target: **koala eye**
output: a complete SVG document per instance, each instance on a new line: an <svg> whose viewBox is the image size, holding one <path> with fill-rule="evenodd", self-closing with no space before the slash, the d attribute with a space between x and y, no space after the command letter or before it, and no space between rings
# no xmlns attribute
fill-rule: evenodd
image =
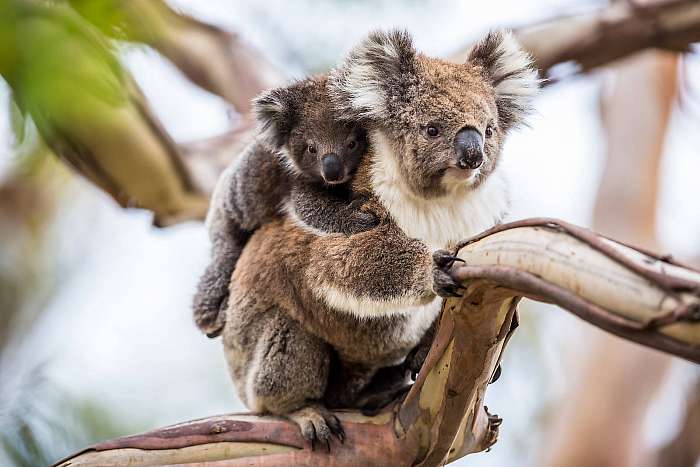
<svg viewBox="0 0 700 467"><path fill-rule="evenodd" d="M317 150L315 146L316 145L310 144L307 149L309 153L314 154L318 151Z"/></svg>
<svg viewBox="0 0 700 467"><path fill-rule="evenodd" d="M347 144L347 148L350 150L353 150L357 145L356 141L354 139Z"/></svg>
<svg viewBox="0 0 700 467"><path fill-rule="evenodd" d="M490 124L486 126L485 134L486 138L489 138L493 136L494 130L492 125Z"/></svg>
<svg viewBox="0 0 700 467"><path fill-rule="evenodd" d="M431 124L427 126L426 131L427 135L432 138L437 138L440 134L440 132L437 126Z"/></svg>

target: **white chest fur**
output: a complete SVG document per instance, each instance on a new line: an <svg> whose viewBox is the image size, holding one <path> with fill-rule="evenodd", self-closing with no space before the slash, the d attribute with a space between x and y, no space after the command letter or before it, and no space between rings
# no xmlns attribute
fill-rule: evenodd
<svg viewBox="0 0 700 467"><path fill-rule="evenodd" d="M457 242L475 235L491 227L500 220L507 210L509 203L507 185L502 173L496 170L475 190L464 190L439 198L425 199L414 194L408 187L401 176L396 156L383 133L374 130L371 137L375 152L375 158L372 170L372 180L374 191L399 226L408 236L422 241L433 250L453 247Z"/></svg>

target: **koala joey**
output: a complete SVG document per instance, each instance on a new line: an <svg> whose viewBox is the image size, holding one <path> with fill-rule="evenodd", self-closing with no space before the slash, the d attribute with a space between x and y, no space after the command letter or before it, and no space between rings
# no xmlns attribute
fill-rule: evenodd
<svg viewBox="0 0 700 467"><path fill-rule="evenodd" d="M522 122L538 89L537 74L529 57L508 32L491 33L474 45L465 64L451 63L417 52L407 32L394 31L371 33L330 76L327 89L341 120L364 123L370 144L350 184L353 195L364 200L360 210L373 213L380 222L371 229L350 235L337 235L305 227L290 215L268 222L251 236L232 278L223 336L224 349L233 380L243 402L253 411L285 416L297 423L307 440L329 443L333 436L344 437L338 419L327 409L335 407L359 407L378 375L411 359L410 366L419 366L426 352L414 350L429 336L442 306L441 297L457 294L460 286L451 275L451 267L457 259L449 252L459 242L499 223L508 205L507 188L498 163L507 132Z"/></svg>
<svg viewBox="0 0 700 467"><path fill-rule="evenodd" d="M340 121L335 117L326 89L327 77L315 77L302 80L285 87L269 90L254 100L254 108L260 129L259 135L231 164L219 179L207 219L212 245L211 261L200 280L193 304L195 323L209 337L217 337L222 330L230 279L241 252L252 232L284 211L305 228L332 233L352 234L372 228L378 221L372 213L361 211L362 199L352 196L348 184L367 149L366 132L360 125Z"/></svg>

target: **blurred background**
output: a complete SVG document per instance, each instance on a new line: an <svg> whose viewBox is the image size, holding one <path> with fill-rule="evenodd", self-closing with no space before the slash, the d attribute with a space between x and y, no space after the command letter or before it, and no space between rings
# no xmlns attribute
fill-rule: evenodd
<svg viewBox="0 0 700 467"><path fill-rule="evenodd" d="M511 182L512 219L537 216L557 217L696 264L700 253L700 206L697 189L700 166L700 59L697 45L680 54L699 24L677 44L669 38L662 51L618 52L615 34L581 26L588 19L598 26L617 17L599 12L624 11L635 17L630 3L556 0L468 2L456 0L310 1L174 0L159 2L0 0L0 137L0 466L43 466L93 442L195 418L244 410L229 379L219 340L208 340L192 324L190 304L197 280L208 260L208 239L201 219L213 181L249 126L248 100L262 88L330 68L372 28L399 26L412 32L418 49L435 56L454 57L491 27L514 27L535 55L550 56L539 61L547 81L529 125L509 137L503 160ZM499 440L489 453L468 456L454 465L487 466L695 466L700 452L700 370L696 366L614 339L555 307L525 301L521 306L522 325L503 361L503 376L487 393L488 408L505 419ZM611 42L594 57L582 56L581 42L561 43L578 28Z"/></svg>

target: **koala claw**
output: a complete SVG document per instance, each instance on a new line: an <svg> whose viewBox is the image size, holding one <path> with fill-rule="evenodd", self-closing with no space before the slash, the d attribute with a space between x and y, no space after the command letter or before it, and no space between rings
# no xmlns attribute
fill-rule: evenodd
<svg viewBox="0 0 700 467"><path fill-rule="evenodd" d="M336 416L327 409L319 404L313 404L302 408L290 414L287 416L299 426L303 437L310 442L311 449L315 451L317 442L322 443L330 454L330 441L334 435L343 445L345 438L345 433L339 420Z"/></svg>
<svg viewBox="0 0 700 467"><path fill-rule="evenodd" d="M454 264L456 262L461 262L466 264L465 260L456 256L445 250L437 250L433 255L433 260L437 267L446 271L450 269Z"/></svg>
<svg viewBox="0 0 700 467"><path fill-rule="evenodd" d="M437 250L433 255L434 270L433 275L433 285L434 291L438 296L445 297L459 297L463 296L458 291L466 288L453 278L451 274L451 269L456 261L466 263L464 260L451 254L450 252L443 250Z"/></svg>
<svg viewBox="0 0 700 467"><path fill-rule="evenodd" d="M502 371L501 364L499 363L495 370L489 383L490 384L492 384L496 382L500 378Z"/></svg>

